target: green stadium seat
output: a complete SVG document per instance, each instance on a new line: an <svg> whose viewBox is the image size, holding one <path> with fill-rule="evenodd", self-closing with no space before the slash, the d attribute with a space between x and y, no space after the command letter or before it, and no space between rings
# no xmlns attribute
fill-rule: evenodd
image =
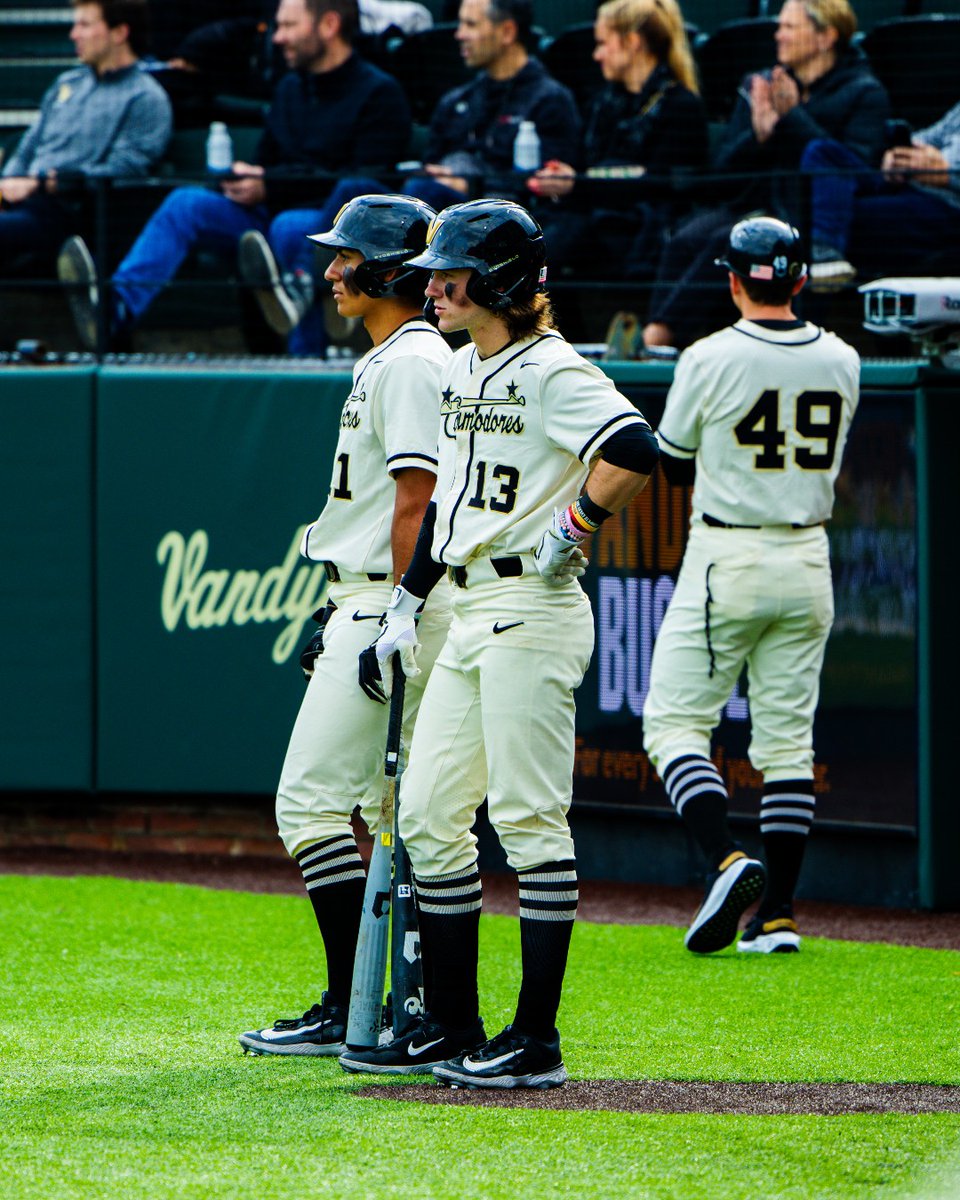
<svg viewBox="0 0 960 1200"><path fill-rule="evenodd" d="M773 66L776 61L774 34L777 22L774 18L762 17L728 23L720 27L694 47L700 77L701 91L710 119L714 121L726 120L732 112L741 78L750 71L760 71Z"/></svg>
<svg viewBox="0 0 960 1200"><path fill-rule="evenodd" d="M593 21L571 26L563 30L554 38L546 42L540 52L540 58L552 76L572 91L581 113L585 113L593 96L603 85L603 76L599 66L592 58L595 45Z"/></svg>
<svg viewBox="0 0 960 1200"><path fill-rule="evenodd" d="M26 58L15 58L1 57L0 62L0 106L7 108L23 108L36 107L46 90L62 71L76 65L76 59L72 57Z"/></svg>
<svg viewBox="0 0 960 1200"><path fill-rule="evenodd" d="M960 16L929 15L903 18L878 24L864 36L861 44L877 76L887 88L895 116L905 119L915 128L921 128L937 120L960 99L957 70L960 59Z"/></svg>
<svg viewBox="0 0 960 1200"><path fill-rule="evenodd" d="M0 43L4 57L40 57L69 56L74 53L69 34L72 23L72 10L16 9L0 8Z"/></svg>
<svg viewBox="0 0 960 1200"><path fill-rule="evenodd" d="M453 23L441 23L430 29L408 35L398 40L382 64L400 83L409 99L414 122L429 124L437 102L445 92L468 81L473 75L463 62L458 44L453 36L457 26Z"/></svg>

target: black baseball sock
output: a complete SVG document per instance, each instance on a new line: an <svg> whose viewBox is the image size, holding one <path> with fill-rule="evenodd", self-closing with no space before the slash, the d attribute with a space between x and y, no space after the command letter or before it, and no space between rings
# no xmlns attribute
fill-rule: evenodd
<svg viewBox="0 0 960 1200"><path fill-rule="evenodd" d="M365 880L365 870L355 839L350 835L341 835L303 847L294 855L303 875L324 944L327 963L329 1000L344 1007L349 1004L356 947L361 917Z"/></svg>
<svg viewBox="0 0 960 1200"><path fill-rule="evenodd" d="M479 1010L477 982L479 925L482 902L482 892L479 872L475 862L471 867L447 875L415 878L425 992L424 1009L431 1017L449 1029L460 1030L468 1028L478 1020Z"/></svg>
<svg viewBox="0 0 960 1200"><path fill-rule="evenodd" d="M522 974L522 982L513 1024L521 1031L546 1041L554 1037L570 941L578 903L578 884L575 860L566 860L545 864L518 872Z"/></svg>
<svg viewBox="0 0 960 1200"><path fill-rule="evenodd" d="M766 889L758 910L758 915L767 917L792 904L814 815L815 801L812 779L795 779L765 784L760 808L760 828L767 870Z"/></svg>
<svg viewBox="0 0 960 1200"><path fill-rule="evenodd" d="M700 847L712 868L716 868L731 851L740 848L730 832L727 820L728 795L718 770L710 760L700 755L684 755L670 762L663 771L663 779L670 801L683 820Z"/></svg>

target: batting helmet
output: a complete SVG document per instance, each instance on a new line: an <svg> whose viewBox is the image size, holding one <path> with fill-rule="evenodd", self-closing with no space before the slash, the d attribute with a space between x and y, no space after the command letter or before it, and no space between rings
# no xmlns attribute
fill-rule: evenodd
<svg viewBox="0 0 960 1200"><path fill-rule="evenodd" d="M347 283L374 299L393 296L411 297L422 294L425 284L425 272L406 265L411 255L423 250L429 226L436 215L435 210L422 201L407 196L370 194L356 197L341 208L329 231L309 236L309 240L331 248L355 250L363 255L363 260L351 273ZM392 279L385 278L391 271L398 271Z"/></svg>
<svg viewBox="0 0 960 1200"><path fill-rule="evenodd" d="M807 265L803 257L798 230L785 222L771 217L750 217L739 222L732 227L724 255L715 260L716 264L743 278L760 282L798 280L807 274Z"/></svg>
<svg viewBox="0 0 960 1200"><path fill-rule="evenodd" d="M498 312L527 301L542 290L546 278L545 245L541 226L522 206L509 201L483 199L450 206L436 216L428 232L426 250L407 262L413 266L439 271L469 268L473 272L466 283L466 295L477 305Z"/></svg>

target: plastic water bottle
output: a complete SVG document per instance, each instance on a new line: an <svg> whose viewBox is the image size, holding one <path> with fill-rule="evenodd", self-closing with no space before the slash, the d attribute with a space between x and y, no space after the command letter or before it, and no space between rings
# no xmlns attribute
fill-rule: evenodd
<svg viewBox="0 0 960 1200"><path fill-rule="evenodd" d="M212 174L224 174L231 170L233 163L233 150L231 136L225 123L221 121L214 121L210 125L206 143L206 157L207 171Z"/></svg>
<svg viewBox="0 0 960 1200"><path fill-rule="evenodd" d="M541 146L534 122L529 120L521 120L514 142L513 151L513 164L515 170L529 174L539 169L541 165Z"/></svg>

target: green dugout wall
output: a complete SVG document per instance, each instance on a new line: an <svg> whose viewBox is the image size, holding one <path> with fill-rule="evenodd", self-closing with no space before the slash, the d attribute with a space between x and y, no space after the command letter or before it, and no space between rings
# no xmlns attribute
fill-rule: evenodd
<svg viewBox="0 0 960 1200"><path fill-rule="evenodd" d="M0 791L210 796L271 794L303 688L296 653L326 590L322 569L298 558L299 532L323 505L347 377L344 371L183 365L0 369L0 680ZM947 590L939 585L957 505L949 421L960 394L960 379L913 362L865 364L863 401L850 440L830 534L838 606L818 714L818 832L811 844L808 895L867 902L960 907L960 881L952 867L960 841L960 814L946 787L946 688L955 676ZM579 697L574 817L580 851L592 876L681 883L694 872L694 861L642 752L640 715L652 645L685 544L688 495L657 480L624 514L603 527L585 580L597 614L598 650ZM756 823L758 783L746 755L749 702L744 680L726 708L714 749L748 842ZM655 424L672 372L660 364L610 364L610 374Z"/></svg>

